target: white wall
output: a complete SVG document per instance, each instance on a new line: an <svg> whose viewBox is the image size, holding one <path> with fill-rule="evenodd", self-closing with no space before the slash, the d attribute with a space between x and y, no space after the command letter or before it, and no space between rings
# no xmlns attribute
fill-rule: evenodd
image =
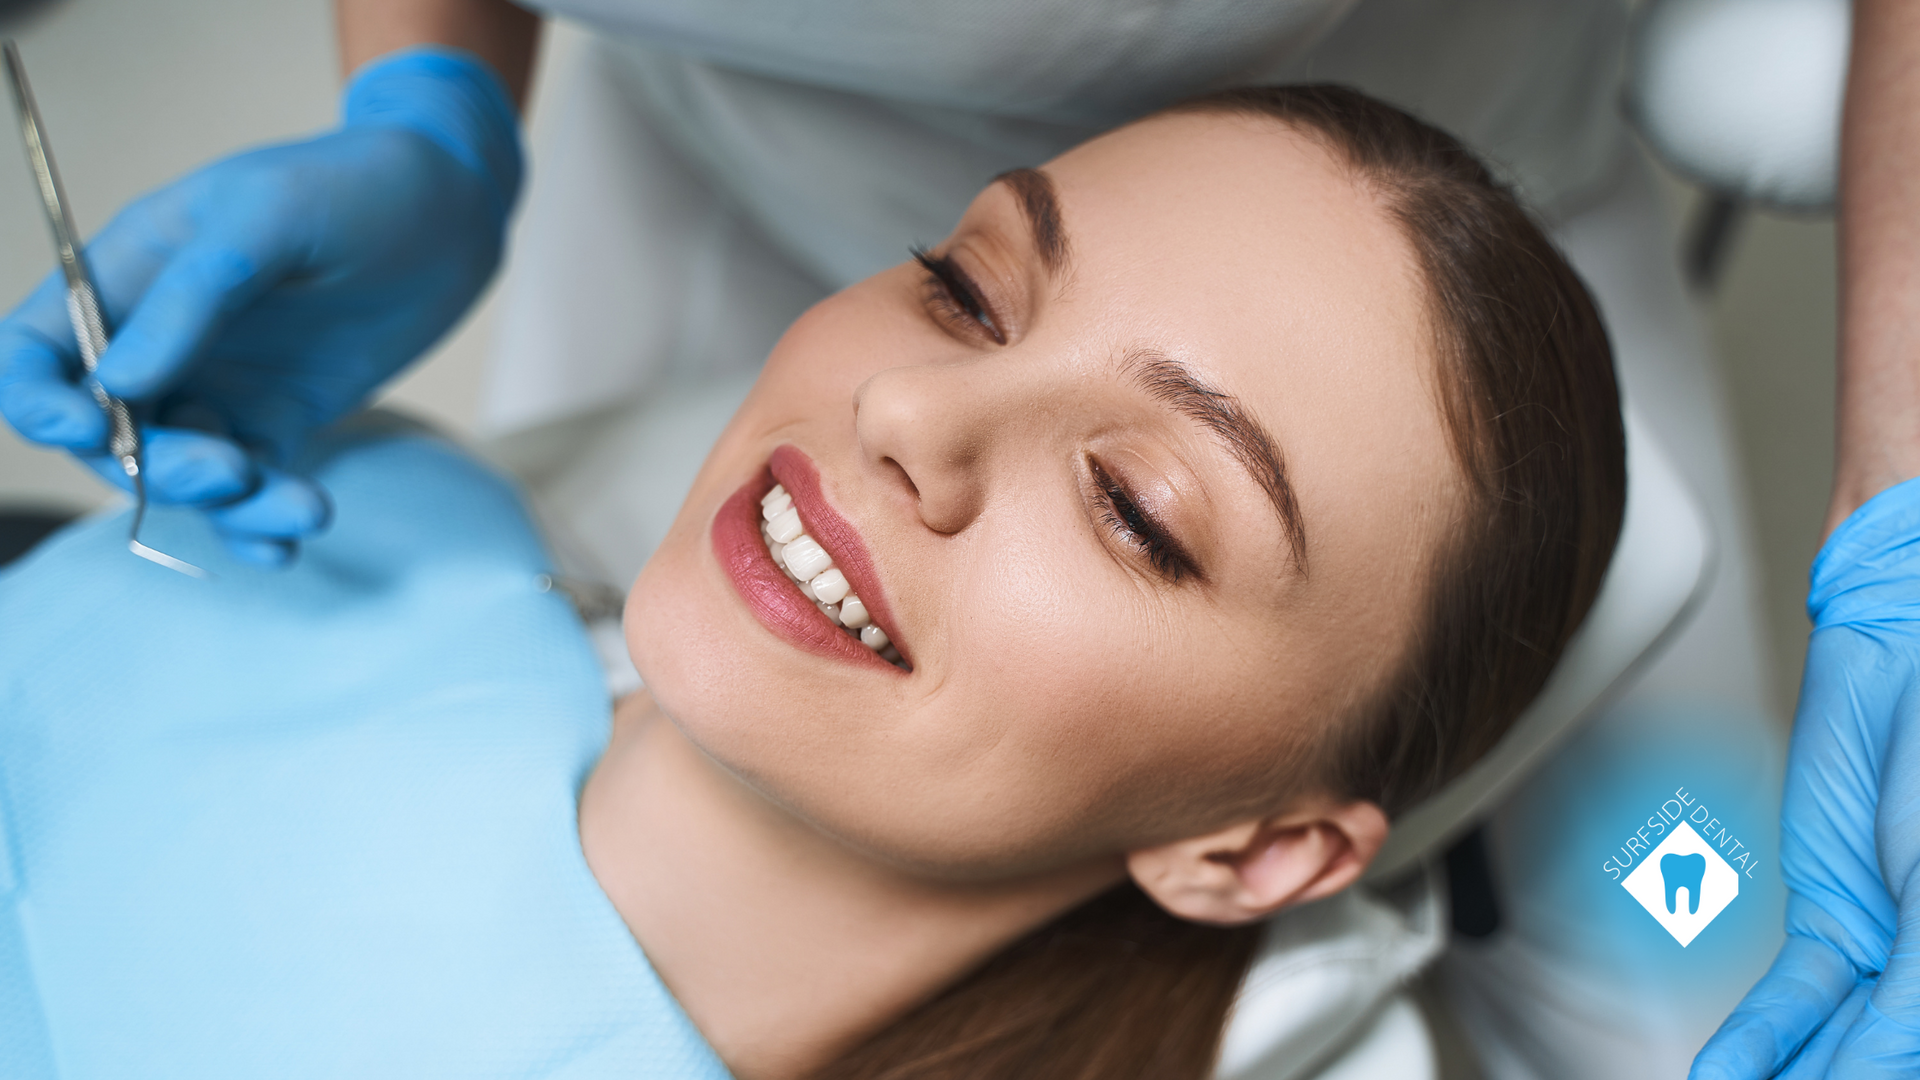
<svg viewBox="0 0 1920 1080"><path fill-rule="evenodd" d="M1819 545L1833 465L1835 366L1837 338L1835 233L1831 221L1754 217L1734 242L1733 255L1713 307L1715 338L1737 426L1764 572L1763 589L1773 664L1774 700L1790 710L1797 694L1809 623L1804 612L1808 570Z"/></svg>

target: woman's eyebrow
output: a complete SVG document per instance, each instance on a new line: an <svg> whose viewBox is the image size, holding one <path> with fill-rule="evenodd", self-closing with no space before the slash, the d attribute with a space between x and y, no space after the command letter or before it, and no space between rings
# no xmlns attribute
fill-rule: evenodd
<svg viewBox="0 0 1920 1080"><path fill-rule="evenodd" d="M1044 172L1034 168L1019 168L1000 174L994 181L1006 184L1016 197L1027 220L1036 250L1044 267L1051 275L1064 265L1069 256L1069 244L1052 181Z"/></svg>
<svg viewBox="0 0 1920 1080"><path fill-rule="evenodd" d="M1125 364L1138 383L1153 397L1206 428L1221 441L1268 497L1278 516L1296 565L1304 577L1307 567L1307 535L1295 493L1289 481L1284 458L1271 434L1249 413L1237 397L1207 385L1180 361L1156 352L1137 349L1129 354Z"/></svg>

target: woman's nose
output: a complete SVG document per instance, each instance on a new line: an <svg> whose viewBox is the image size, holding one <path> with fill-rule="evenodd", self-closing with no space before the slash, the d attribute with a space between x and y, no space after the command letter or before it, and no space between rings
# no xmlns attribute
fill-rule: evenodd
<svg viewBox="0 0 1920 1080"><path fill-rule="evenodd" d="M916 501L922 522L938 533L955 534L966 528L980 513L987 496L989 465L996 442L1004 440L1017 407L1006 399L1006 389L977 364L892 367L870 377L855 391L855 433L868 464L897 479Z"/></svg>

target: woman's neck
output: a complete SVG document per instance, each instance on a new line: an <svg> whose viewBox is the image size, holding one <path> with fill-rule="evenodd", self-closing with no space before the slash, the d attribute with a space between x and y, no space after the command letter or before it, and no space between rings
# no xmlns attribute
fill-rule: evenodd
<svg viewBox="0 0 1920 1080"><path fill-rule="evenodd" d="M1118 859L1005 883L974 885L928 882L864 858L767 801L692 746L643 692L621 702L608 748L586 785L580 804L580 840L592 871L667 986L733 1073L745 1080L789 1080L814 1070L944 988L1015 939L1120 880L1124 871Z"/></svg>

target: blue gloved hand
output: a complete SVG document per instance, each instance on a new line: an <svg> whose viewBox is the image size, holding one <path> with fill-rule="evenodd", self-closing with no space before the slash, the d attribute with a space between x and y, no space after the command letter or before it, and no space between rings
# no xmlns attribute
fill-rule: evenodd
<svg viewBox="0 0 1920 1080"><path fill-rule="evenodd" d="M146 440L146 488L154 502L203 506L236 553L261 563L291 559L297 540L325 526L330 508L320 488L284 470L311 432L361 405L377 387L445 333L473 301L498 264L522 169L515 110L496 74L464 52L422 49L399 52L362 68L344 91L341 127L318 138L246 152L213 163L127 206L89 245L87 255L115 334L97 372L107 390L133 403ZM80 368L57 272L0 324L0 411L25 439L69 450L123 487L126 479L105 455L106 418L74 380Z"/></svg>
<svg viewBox="0 0 1920 1080"><path fill-rule="evenodd" d="M1783 804L1782 873L1788 888L1788 940L1772 967L1694 1061L1692 1080L1772 1077L1905 1078L1920 1076L1920 480L1911 480L1879 494L1836 529L1814 564L1808 606L1814 624L1790 752Z"/></svg>

